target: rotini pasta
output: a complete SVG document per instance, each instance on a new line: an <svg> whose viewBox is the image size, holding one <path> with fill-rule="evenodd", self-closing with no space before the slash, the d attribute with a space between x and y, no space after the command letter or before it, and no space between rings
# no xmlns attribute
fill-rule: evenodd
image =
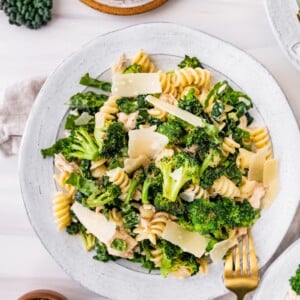
<svg viewBox="0 0 300 300"><path fill-rule="evenodd" d="M266 148L267 150L267 158L271 158L272 156L272 147L268 131L266 127L259 127L261 128L256 128L251 130L250 135L251 133L251 139L254 145L256 150L263 149L261 148Z"/></svg>
<svg viewBox="0 0 300 300"><path fill-rule="evenodd" d="M109 220L115 223L119 226L121 226L123 224L123 220L121 212L116 208L112 208L109 212Z"/></svg>
<svg viewBox="0 0 300 300"><path fill-rule="evenodd" d="M213 189L216 193L225 197L235 198L240 196L240 192L238 188L231 180L224 176L221 176L220 178L215 181L212 187L213 187Z"/></svg>
<svg viewBox="0 0 300 300"><path fill-rule="evenodd" d="M162 71L158 71L160 81L162 88L162 92L165 94L169 94L176 98L178 94L178 90L176 86L175 85L175 74L171 73L164 72Z"/></svg>
<svg viewBox="0 0 300 300"><path fill-rule="evenodd" d="M236 149L240 148L240 145L231 138L233 137L225 137L222 146L222 151L224 156L228 156L231 152L231 154L235 153Z"/></svg>
<svg viewBox="0 0 300 300"><path fill-rule="evenodd" d="M251 161L254 155L254 153L243 148L239 148L239 153L237 157L236 163L239 168L243 170L248 169Z"/></svg>
<svg viewBox="0 0 300 300"><path fill-rule="evenodd" d="M66 182L70 175L68 172L62 172L54 175L54 177L56 181L59 185L62 188L67 192L68 192L70 196L73 196L75 194L76 190L72 185L66 183Z"/></svg>
<svg viewBox="0 0 300 300"><path fill-rule="evenodd" d="M124 199L127 193L131 182L128 176L123 169L119 168L117 168L107 172L108 177L109 175L109 180L120 187L122 194L122 196Z"/></svg>
<svg viewBox="0 0 300 300"><path fill-rule="evenodd" d="M239 189L240 189L240 197L243 199L249 199L252 195L254 191L254 189L257 183L258 182L249 180L245 177L242 178L242 183Z"/></svg>
<svg viewBox="0 0 300 300"><path fill-rule="evenodd" d="M153 262L155 267L159 267L161 266L162 254L162 249L158 247L157 247L154 249L150 250L150 256L151 254L150 261L152 261Z"/></svg>
<svg viewBox="0 0 300 300"><path fill-rule="evenodd" d="M54 196L53 203L53 211L57 226L57 230L60 231L66 227L71 223L71 219L70 207L73 202L72 196L68 193L60 192L56 192Z"/></svg>
<svg viewBox="0 0 300 300"><path fill-rule="evenodd" d="M192 199L197 199L202 198L206 199L209 198L209 192L201 187L200 185L192 184L186 189L185 189L183 193L186 194L186 197ZM191 195L191 197L188 196ZM183 197L182 195L181 197Z"/></svg>
<svg viewBox="0 0 300 300"><path fill-rule="evenodd" d="M167 117L168 113L156 107L153 108L149 109L148 108L148 113L149 115L162 121L165 121Z"/></svg>
<svg viewBox="0 0 300 300"><path fill-rule="evenodd" d="M116 115L119 111L116 101L119 97L115 96L110 96L100 109L99 113L103 116L104 120L104 121L117 119L116 118Z"/></svg>
<svg viewBox="0 0 300 300"><path fill-rule="evenodd" d="M132 64L137 64L141 66L142 68L142 72L148 73L146 72L152 73L156 71L155 65L154 64L150 59L148 55L142 50L141 49L138 53L133 56L132 60Z"/></svg>

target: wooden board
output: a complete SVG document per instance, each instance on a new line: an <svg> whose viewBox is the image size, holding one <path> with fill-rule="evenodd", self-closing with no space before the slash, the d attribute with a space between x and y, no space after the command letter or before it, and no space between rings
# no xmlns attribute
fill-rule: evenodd
<svg viewBox="0 0 300 300"><path fill-rule="evenodd" d="M149 11L158 7L166 2L168 0L154 0L149 2L145 1L140 1L142 2L147 2L145 3L139 4L138 5L138 1L134 1L137 2L136 6L130 5L129 4L127 8L125 4L124 7L121 3L119 4L114 4L114 2L122 2L120 1L103 1L101 4L101 1L89 0L81 0L81 2L97 10L107 13L117 15L133 15L143 13ZM102 3L104 2L109 2L113 3L111 5Z"/></svg>

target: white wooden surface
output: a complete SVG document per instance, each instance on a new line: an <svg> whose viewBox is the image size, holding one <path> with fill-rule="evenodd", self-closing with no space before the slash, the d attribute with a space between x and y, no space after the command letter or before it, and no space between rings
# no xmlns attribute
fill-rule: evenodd
<svg viewBox="0 0 300 300"><path fill-rule="evenodd" d="M205 31L234 44L250 53L266 66L273 74L286 94L299 123L300 119L300 105L299 92L300 74L290 63L280 49L273 36L266 17L263 0L170 0L166 4L154 11L142 15L125 17L106 15L93 10L85 6L76 0L54 0L53 21L46 27L37 31L33 31L23 28L9 25L4 14L0 10L0 100L6 87L16 81L38 75L47 75L68 55L79 48L83 44L97 35L130 25L144 22L161 21L177 22L186 25ZM71 299L100 299L102 298L86 290L66 276L45 250L34 233L27 219L23 204L17 176L17 156L12 157L0 157L0 299L15 299L23 293L36 288L50 288L61 292Z"/></svg>

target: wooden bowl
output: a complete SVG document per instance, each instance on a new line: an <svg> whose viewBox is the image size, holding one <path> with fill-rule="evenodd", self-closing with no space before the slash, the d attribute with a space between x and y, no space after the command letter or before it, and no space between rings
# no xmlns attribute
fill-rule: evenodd
<svg viewBox="0 0 300 300"><path fill-rule="evenodd" d="M34 290L27 293L18 298L18 300L41 300L39 299L48 300L68 300L66 297L59 293L51 290L38 289L40 290Z"/></svg>
<svg viewBox="0 0 300 300"><path fill-rule="evenodd" d="M143 13L156 8L165 3L168 0L154 0L145 4L133 6L134 7L123 7L111 5L103 4L95 0L81 0L81 2L93 8L102 12L103 12L116 15L133 15ZM113 0L112 3L113 5Z"/></svg>

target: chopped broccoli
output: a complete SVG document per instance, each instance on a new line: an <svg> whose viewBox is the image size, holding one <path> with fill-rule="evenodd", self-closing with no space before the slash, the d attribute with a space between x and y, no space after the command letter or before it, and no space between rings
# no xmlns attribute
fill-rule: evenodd
<svg viewBox="0 0 300 300"><path fill-rule="evenodd" d="M163 196L171 201L176 201L178 195L182 187L187 183L191 181L194 183L198 183L200 178L200 171L198 163L192 156L186 153L183 152L176 154L171 158L164 157L159 163L159 167L162 173L163 179Z"/></svg>
<svg viewBox="0 0 300 300"><path fill-rule="evenodd" d="M82 226L79 222L71 222L66 228L67 233L71 235L75 235L79 233L81 229L81 225Z"/></svg>
<svg viewBox="0 0 300 300"><path fill-rule="evenodd" d="M146 204L150 203L150 200L153 200L158 193L161 193L162 189L162 175L159 169L153 165L151 165L147 168L146 173L146 177L143 184L142 191L142 195L141 197L142 203Z"/></svg>
<svg viewBox="0 0 300 300"><path fill-rule="evenodd" d="M169 120L171 121L164 122L158 127L157 132L158 132L167 136L170 144L178 144L182 143L182 138L184 134L184 131L180 125L176 120Z"/></svg>
<svg viewBox="0 0 300 300"><path fill-rule="evenodd" d="M100 141L98 141L98 145L100 149L100 155L105 158L109 158L113 159L116 156L120 154L123 148L127 146L127 134L123 123L119 122L111 122L104 130L105 134L103 139Z"/></svg>
<svg viewBox="0 0 300 300"><path fill-rule="evenodd" d="M289 280L291 287L295 292L298 295L300 295L300 265L299 265L297 270L296 271L295 275L290 278Z"/></svg>
<svg viewBox="0 0 300 300"><path fill-rule="evenodd" d="M86 73L80 80L80 84L85 86L92 87L103 90L103 91L107 92L111 92L111 83L109 82L101 81L97 79L93 78L90 77L89 73Z"/></svg>
<svg viewBox="0 0 300 300"><path fill-rule="evenodd" d="M97 240L96 239L95 248L96 254L97 255L93 256L94 259L99 261L106 262L110 260L115 260L119 258L111 255L109 255L107 248L105 244Z"/></svg>
<svg viewBox="0 0 300 300"><path fill-rule="evenodd" d="M155 198L154 201L154 206L155 206L157 210L167 212L174 216L181 216L184 212L184 207L179 196L177 200L172 202L168 199L162 196L162 194L158 193Z"/></svg>
<svg viewBox="0 0 300 300"><path fill-rule="evenodd" d="M127 114L129 114L138 110L138 106L135 100L135 99L123 97L119 99L116 102L119 108L119 111L123 112Z"/></svg>
<svg viewBox="0 0 300 300"><path fill-rule="evenodd" d="M190 67L195 68L199 67L203 69L204 68L197 57L190 57L187 55L186 54L184 58L178 65L179 68Z"/></svg>
<svg viewBox="0 0 300 300"><path fill-rule="evenodd" d="M242 173L240 169L236 164L236 155L229 155L226 160L222 163L222 167L224 168L224 175L233 181L236 185L240 185L242 181Z"/></svg>
<svg viewBox="0 0 300 300"><path fill-rule="evenodd" d="M192 87L188 92L183 98L179 100L178 105L178 107L191 113L197 116L199 116L203 117L203 110L202 106L200 102L194 94L195 91Z"/></svg>
<svg viewBox="0 0 300 300"><path fill-rule="evenodd" d="M247 200L238 202L228 198L217 197L213 200L197 199L190 203L186 204L186 215L179 220L181 226L186 228L214 238L218 240L222 240L228 237L229 230L239 227L251 227L260 214L259 210L255 210Z"/></svg>
<svg viewBox="0 0 300 300"><path fill-rule="evenodd" d="M94 235L86 232L86 230L83 230L79 232L85 248L87 250L85 251L90 251L95 247L95 243L96 239Z"/></svg>
<svg viewBox="0 0 300 300"><path fill-rule="evenodd" d="M110 246L112 248L122 252L126 251L127 247L127 242L124 240L119 238L115 238L112 242Z"/></svg>
<svg viewBox="0 0 300 300"><path fill-rule="evenodd" d="M205 170L201 176L200 180L200 184L202 188L207 189L213 185L214 181L221 177L223 175L224 171L223 167L219 166L215 168L211 167L209 167Z"/></svg>
<svg viewBox="0 0 300 300"><path fill-rule="evenodd" d="M131 179L131 182L126 196L124 200L124 204L127 204L133 198L137 188L145 179L145 174L143 168L138 168L134 173Z"/></svg>
<svg viewBox="0 0 300 300"><path fill-rule="evenodd" d="M141 73L142 71L142 66L138 64L134 64L130 65L125 69L123 73L125 74L130 73Z"/></svg>
<svg viewBox="0 0 300 300"><path fill-rule="evenodd" d="M19 26L23 25L31 29L37 29L47 24L51 19L52 0L17 0L19 1L13 0L0 0L0 9L4 10L4 12L9 18L9 23Z"/></svg>
<svg viewBox="0 0 300 300"><path fill-rule="evenodd" d="M80 172L83 177L87 179L91 179L92 178L91 171L90 172L91 161L83 159L83 160L80 161L79 168Z"/></svg>
<svg viewBox="0 0 300 300"><path fill-rule="evenodd" d="M125 229L130 233L138 224L139 222L139 216L137 212L133 207L129 205L125 205L122 209L122 216L124 224Z"/></svg>
<svg viewBox="0 0 300 300"><path fill-rule="evenodd" d="M67 159L70 159L69 155L70 141L70 137L66 138L63 138L56 141L51 147L42 149L41 151L43 158L47 157L48 156L53 156L58 153L62 153Z"/></svg>
<svg viewBox="0 0 300 300"><path fill-rule="evenodd" d="M111 184L104 189L105 188L96 190L87 198L86 203L88 207L93 208L107 204L111 204L112 203L120 196L121 192L119 185Z"/></svg>

